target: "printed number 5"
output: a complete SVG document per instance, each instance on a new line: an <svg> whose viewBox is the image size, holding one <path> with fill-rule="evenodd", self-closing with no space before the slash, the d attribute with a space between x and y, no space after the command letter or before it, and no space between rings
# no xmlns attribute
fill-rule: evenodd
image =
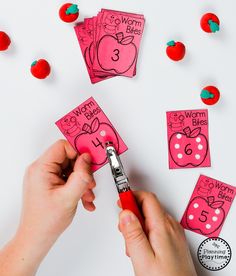
<svg viewBox="0 0 236 276"><path fill-rule="evenodd" d="M199 221L204 222L208 221L207 220L207 215L210 213L208 212L203 210L201 213L201 216L199 217Z"/></svg>
<svg viewBox="0 0 236 276"><path fill-rule="evenodd" d="M112 60L116 62L117 61L118 61L120 57L119 58L120 50L119 49L115 49L113 50L114 56L111 57Z"/></svg>

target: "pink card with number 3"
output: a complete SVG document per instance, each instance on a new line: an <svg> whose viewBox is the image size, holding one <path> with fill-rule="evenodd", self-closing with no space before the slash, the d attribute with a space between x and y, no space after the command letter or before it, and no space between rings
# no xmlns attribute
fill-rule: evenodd
<svg viewBox="0 0 236 276"><path fill-rule="evenodd" d="M67 114L55 123L66 138L74 148L79 154L85 153L90 153L92 160L92 171L96 171L108 162L105 149L104 144L107 140L112 141L119 155L124 152L128 149L124 142L116 130L100 107L95 100L91 97L80 105Z"/></svg>
<svg viewBox="0 0 236 276"><path fill-rule="evenodd" d="M203 175L200 175L188 205L181 221L181 224L184 228L200 234L204 235L208 237L218 237L220 233L236 193L236 188L223 182L217 180Z"/></svg>
<svg viewBox="0 0 236 276"><path fill-rule="evenodd" d="M208 112L206 108L201 110L187 110L171 111L166 113L167 119L168 147L169 151L169 168L172 169L186 168L207 167L211 166L210 156L210 152L208 138Z"/></svg>

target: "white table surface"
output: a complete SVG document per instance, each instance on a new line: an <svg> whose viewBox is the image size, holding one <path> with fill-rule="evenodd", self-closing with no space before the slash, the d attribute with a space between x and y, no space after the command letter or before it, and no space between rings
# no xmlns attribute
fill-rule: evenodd
<svg viewBox="0 0 236 276"><path fill-rule="evenodd" d="M235 49L236 42L235 17L236 2L232 0L226 1L194 1L184 0L180 1L106 0L81 0L79 4L81 14L80 19L96 15L101 8L108 8L145 14L146 24L138 62L137 75L134 79L118 77L94 85L90 83L86 69L72 25L68 25L60 21L57 14L63 1L6 1L0 0L0 29L7 31L12 39L11 50L0 54L0 96L1 151L0 160L1 167L0 198L0 246L10 239L16 230L20 214L22 182L25 167L37 157L52 143L63 136L53 124L59 118L91 96L96 99L122 136L130 150L121 156L133 186L155 192L166 207L177 219L181 218L200 173L221 180L232 185L236 185L235 169L235 121L236 115L235 66L236 62ZM125 256L123 240L117 228L118 209L116 205L117 194L111 178L109 167L105 166L95 174L97 185L95 192L97 211L91 214L86 212L80 206L71 226L61 237L43 262L37 275L42 276L106 276L133 275L132 269L129 259ZM167 142L165 112L169 110L206 108L199 98L200 89L209 84L217 85L221 92L222 97L220 103L209 108L209 125L212 168L168 170ZM232 261L224 270L217 272L210 272L202 268L196 257L196 252L200 243L206 237L186 231L199 275L233 276L236 271L235 255L236 245L235 231L236 227L235 213L236 209L235 201L220 234L231 246L233 253ZM165 43L172 39L183 41L188 49L185 60L180 63L173 63L165 56ZM214 35L208 35L200 29L199 22L202 15L208 11L217 13L222 22L221 31ZM31 62L38 58L46 58L52 65L52 75L47 80L41 81L32 77L29 71Z"/></svg>

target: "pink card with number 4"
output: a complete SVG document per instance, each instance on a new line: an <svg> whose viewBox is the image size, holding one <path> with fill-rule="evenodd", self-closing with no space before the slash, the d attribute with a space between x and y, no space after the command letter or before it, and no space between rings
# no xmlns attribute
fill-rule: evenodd
<svg viewBox="0 0 236 276"><path fill-rule="evenodd" d="M236 187L227 184L212 178L202 175L200 175L188 205L182 218L181 224L184 228L205 236L210 237L218 237L220 233L236 193Z"/></svg>
<svg viewBox="0 0 236 276"><path fill-rule="evenodd" d="M169 154L169 168L172 169L188 168L205 167L211 167L209 144L208 140L208 112L206 108L201 110L187 110L171 111L166 113L167 119L168 146Z"/></svg>
<svg viewBox="0 0 236 276"><path fill-rule="evenodd" d="M67 114L55 123L57 126L77 152L80 154L85 153L90 153L92 158L92 171L96 171L108 162L104 145L105 141L112 141L118 153L120 154L124 152L128 149L124 142L118 133L104 113L95 100L91 97L80 105Z"/></svg>

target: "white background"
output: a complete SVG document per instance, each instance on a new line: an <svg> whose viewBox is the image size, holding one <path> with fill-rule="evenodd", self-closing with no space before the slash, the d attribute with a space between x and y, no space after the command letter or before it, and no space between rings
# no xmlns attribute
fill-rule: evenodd
<svg viewBox="0 0 236 276"><path fill-rule="evenodd" d="M63 136L53 123L92 95L113 123L130 149L123 155L122 159L133 186L155 192L171 214L180 220L200 173L223 181L236 186L235 167L235 118L236 114L235 99L235 47L236 43L235 20L235 1L199 1L121 0L117 1L105 0L80 0L80 21L85 17L94 16L102 8L107 8L132 12L143 13L147 19L138 62L137 75L134 79L118 77L94 85L90 83L86 69L72 25L61 22L58 16L58 9L64 1L26 1L0 1L0 29L8 32L13 42L8 52L0 53L0 101L1 149L0 160L1 170L0 193L0 246L4 245L12 236L16 230L20 213L22 182L25 167L41 154L50 144ZM38 276L62 276L66 275L95 276L133 275L132 269L129 259L125 256L123 240L117 228L118 209L116 205L117 195L110 172L109 167L105 166L95 174L97 185L95 192L97 211L91 214L86 212L80 207L71 226L59 239L42 264L38 272ZM199 99L199 93L204 86L213 84L219 87L222 98L218 104L209 108L209 127L212 168L172 170L168 170L166 126L165 112L169 110L207 108ZM196 258L196 250L205 237L188 231L187 235L199 275L209 275L230 276L235 275L236 267L235 257L236 243L235 233L236 227L235 217L236 204L234 201L220 236L230 243L234 256L228 267L219 272L210 272L202 269ZM182 41L186 44L187 52L185 60L179 63L174 63L168 59L165 53L165 43L172 39ZM199 28L200 16L209 11L217 14L221 20L221 32L209 36ZM47 80L41 81L32 77L29 71L31 62L39 58L46 58L52 65L52 75Z"/></svg>

